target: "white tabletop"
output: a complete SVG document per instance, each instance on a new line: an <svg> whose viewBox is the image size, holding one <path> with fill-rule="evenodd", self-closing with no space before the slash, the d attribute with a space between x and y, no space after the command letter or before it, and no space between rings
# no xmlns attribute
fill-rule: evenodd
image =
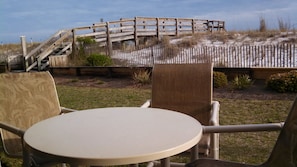
<svg viewBox="0 0 297 167"><path fill-rule="evenodd" d="M24 136L26 147L29 147L33 153L45 153L58 159L62 159L66 162L81 163L88 165L120 165L144 162L161 159L175 155L189 149L198 143L202 134L202 128L199 122L195 119L182 113L161 109L128 107L119 107L115 108L104 108L79 111L58 116L42 121L34 125L27 130Z"/></svg>

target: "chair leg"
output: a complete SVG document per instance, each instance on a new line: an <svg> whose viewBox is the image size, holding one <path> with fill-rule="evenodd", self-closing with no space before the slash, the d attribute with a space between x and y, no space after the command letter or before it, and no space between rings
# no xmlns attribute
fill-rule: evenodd
<svg viewBox="0 0 297 167"><path fill-rule="evenodd" d="M212 158L217 159L219 159L219 134L217 133L213 133L215 134L211 134L211 139L212 137L211 142L211 148L210 153Z"/></svg>
<svg viewBox="0 0 297 167"><path fill-rule="evenodd" d="M170 158L163 158L165 159L161 159L161 167L170 167Z"/></svg>

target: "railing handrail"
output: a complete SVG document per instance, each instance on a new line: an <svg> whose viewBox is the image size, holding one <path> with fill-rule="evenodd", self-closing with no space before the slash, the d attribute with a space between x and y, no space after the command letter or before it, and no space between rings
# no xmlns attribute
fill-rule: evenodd
<svg viewBox="0 0 297 167"><path fill-rule="evenodd" d="M140 27L136 28L137 26L150 27L154 26L155 27L156 34L158 34L157 30L158 31L160 31L159 27L163 27L162 30L163 33L166 32L166 27L175 27L176 34L178 34L181 29L182 26L191 27L191 31L189 28L188 30L192 32L197 32L196 30L195 23L200 24L201 21L207 23L207 27L205 27L204 31L214 31L211 29L221 29L225 30L224 23L224 21L216 20L197 19L197 18L191 19L193 18L162 18L140 17L136 17L132 19L126 18L116 21L112 21L99 23L95 23L91 26L77 27L72 29L76 31L79 30L86 30L100 28L107 28L104 30L115 28L111 26L119 25L120 27L133 26L134 26L134 30L130 30L133 31L138 32L139 28ZM213 26L209 26L209 23L214 23L212 22L223 23L222 27ZM167 23L164 21L171 22L175 21L175 23ZM76 35L79 36L84 36L84 34L79 34L81 35ZM87 36L91 36L92 33L88 33L89 35ZM142 21L142 23L141 24L137 21ZM96 35L94 30L94 32L93 31L95 37ZM151 21L155 21L152 24ZM203 26L204 24L200 25ZM141 29L142 30L146 28ZM184 24L187 23L189 24Z"/></svg>
<svg viewBox="0 0 297 167"><path fill-rule="evenodd" d="M71 30L60 30L53 35L46 41L42 43L37 47L34 49L28 54L24 56L25 66L25 71L30 71L34 66L38 65L38 62L35 61L40 61L46 57L56 45L62 42L63 40L71 35ZM39 59L35 59L31 64L28 64L27 60L31 57L33 56L34 56ZM42 52L37 55L34 55L38 52L45 46L47 46L45 45L49 44L49 46L45 48Z"/></svg>
<svg viewBox="0 0 297 167"><path fill-rule="evenodd" d="M66 30L60 30L58 31L47 40L39 45L39 46L35 48L29 53L25 56L25 60L26 60L30 57L34 55L32 54L34 54L44 46L50 41L54 38L58 36L63 32Z"/></svg>
<svg viewBox="0 0 297 167"><path fill-rule="evenodd" d="M96 42L102 42L106 43L108 50L109 55L112 55L112 42L118 41L129 40L134 40L136 45L138 45L138 37L145 36L156 36L159 40L163 36L174 35L176 36L188 34L193 34L199 32L203 32L207 31L212 32L215 30L220 31L225 29L225 22L216 20L209 20L193 18L164 18L138 17L132 18L134 19L128 18L121 19L117 21L111 21L107 22L95 23L91 26L73 28L73 40L76 40L77 37L94 37ZM84 32L80 34L77 32L80 31L92 30L92 32ZM106 34L102 34L98 35L98 31Z"/></svg>

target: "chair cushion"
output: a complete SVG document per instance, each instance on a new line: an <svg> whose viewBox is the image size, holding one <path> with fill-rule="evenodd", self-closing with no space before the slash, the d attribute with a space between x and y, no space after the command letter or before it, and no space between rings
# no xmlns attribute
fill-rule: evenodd
<svg viewBox="0 0 297 167"><path fill-rule="evenodd" d="M168 109L184 113L189 115L197 119L201 124L205 125L209 125L211 115L212 89L212 73L213 69L211 63L203 63L199 64L155 64L153 68L152 79L152 96L151 107ZM204 135L199 143L199 152L208 155L209 151L210 143L210 135Z"/></svg>
<svg viewBox="0 0 297 167"><path fill-rule="evenodd" d="M58 98L54 81L51 75L47 72L32 72L28 73L5 73L0 75L0 121L17 127L21 129L25 130L34 124L40 121L58 114L60 113L60 106ZM3 140L3 143L7 152L11 154L22 154L22 144L21 139L17 136L7 131L2 130L1 136Z"/></svg>
<svg viewBox="0 0 297 167"><path fill-rule="evenodd" d="M187 114L195 118L199 121L204 125L209 125L211 107L212 97L212 63L204 63L202 64L156 64L153 69L152 82L152 107L169 109Z"/></svg>

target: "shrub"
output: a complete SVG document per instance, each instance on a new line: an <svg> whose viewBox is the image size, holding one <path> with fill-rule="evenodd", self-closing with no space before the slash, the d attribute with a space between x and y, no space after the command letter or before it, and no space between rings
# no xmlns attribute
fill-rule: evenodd
<svg viewBox="0 0 297 167"><path fill-rule="evenodd" d="M80 44L82 46L83 46L95 43L96 42L93 38L89 37L78 37L77 40Z"/></svg>
<svg viewBox="0 0 297 167"><path fill-rule="evenodd" d="M112 60L109 56L98 54L92 54L88 57L87 58L87 65L90 66L107 66L112 65Z"/></svg>
<svg viewBox="0 0 297 167"><path fill-rule="evenodd" d="M79 46L78 55L73 55L77 57L78 56L83 59L88 55L86 52L86 47L91 45L92 44L96 43L96 42L93 38L89 37L79 37L76 39L79 44Z"/></svg>
<svg viewBox="0 0 297 167"><path fill-rule="evenodd" d="M285 73L280 73L271 75L267 80L266 83L267 88L274 90L281 93L288 92L297 92L297 70L292 70L292 71Z"/></svg>
<svg viewBox="0 0 297 167"><path fill-rule="evenodd" d="M137 83L144 84L149 84L150 82L150 74L152 73L147 70L140 70L136 72L133 74L133 80L137 82Z"/></svg>
<svg viewBox="0 0 297 167"><path fill-rule="evenodd" d="M228 83L227 76L222 72L213 72L213 86L216 88L218 88L226 86Z"/></svg>
<svg viewBox="0 0 297 167"><path fill-rule="evenodd" d="M236 76L233 80L232 83L233 88L238 90L242 90L247 88L251 86L253 82L252 81L250 78L250 76L245 74L245 75Z"/></svg>

